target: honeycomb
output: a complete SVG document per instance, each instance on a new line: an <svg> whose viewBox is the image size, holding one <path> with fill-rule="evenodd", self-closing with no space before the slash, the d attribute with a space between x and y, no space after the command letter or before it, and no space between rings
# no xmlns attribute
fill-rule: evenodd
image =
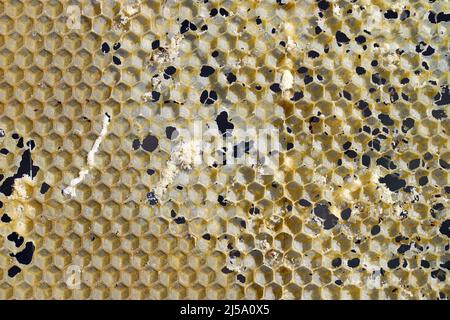
<svg viewBox="0 0 450 320"><path fill-rule="evenodd" d="M0 299L448 299L450 295L449 132L449 2L444 0L262 0L258 1L134 0L2 0L0 10ZM244 138L250 130L269 130L275 147L255 161L237 161L259 152L255 140ZM270 156L278 158L271 170L263 170ZM191 140L195 128L209 134Z"/></svg>

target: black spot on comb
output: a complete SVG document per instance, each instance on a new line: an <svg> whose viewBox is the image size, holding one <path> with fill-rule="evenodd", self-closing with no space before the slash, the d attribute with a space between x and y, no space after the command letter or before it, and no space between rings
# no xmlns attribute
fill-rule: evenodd
<svg viewBox="0 0 450 320"><path fill-rule="evenodd" d="M328 9L330 7L330 3L329 2L325 0L322 0L318 2L318 5L319 9L324 11Z"/></svg>
<svg viewBox="0 0 450 320"><path fill-rule="evenodd" d="M446 114L445 110L432 110L432 116L437 119L440 120L447 118L447 114Z"/></svg>
<svg viewBox="0 0 450 320"><path fill-rule="evenodd" d="M223 135L229 135L234 128L234 126L228 119L228 114L226 111L222 111L216 118L216 120L215 120L219 130L222 134Z"/></svg>
<svg viewBox="0 0 450 320"><path fill-rule="evenodd" d="M110 52L110 45L109 47L108 43L104 42L103 44L102 42L101 49L104 54L106 54Z"/></svg>
<svg viewBox="0 0 450 320"><path fill-rule="evenodd" d="M21 178L25 175L29 175L32 178L34 178L39 170L39 167L33 165L33 162L30 149L27 149L23 152L19 167L16 172L13 176L6 178L0 186L0 192L9 197L12 193L15 180Z"/></svg>
<svg viewBox="0 0 450 320"><path fill-rule="evenodd" d="M236 81L237 79L237 77L231 72L227 74L226 73L226 78L229 84L230 84Z"/></svg>
<svg viewBox="0 0 450 320"><path fill-rule="evenodd" d="M152 152L158 147L159 143L158 138L150 134L146 136L142 142L142 145L141 145L143 149L149 152Z"/></svg>
<svg viewBox="0 0 450 320"><path fill-rule="evenodd" d="M215 71L216 70L212 67L207 65L203 65L200 72L200 76L203 77L208 77L214 73Z"/></svg>
<svg viewBox="0 0 450 320"><path fill-rule="evenodd" d="M41 194L44 194L49 190L50 186L49 184L48 186L48 184L44 182L41 186L40 191Z"/></svg>
<svg viewBox="0 0 450 320"><path fill-rule="evenodd" d="M176 138L178 136L178 132L175 127L171 126L167 126L165 130L166 136L167 138L171 140Z"/></svg>
<svg viewBox="0 0 450 320"><path fill-rule="evenodd" d="M210 105L217 101L218 97L216 92L213 90L209 91L205 90L201 93L200 98L200 102L204 104Z"/></svg>
<svg viewBox="0 0 450 320"><path fill-rule="evenodd" d="M121 65L122 62L121 62L120 58L116 57L118 56L113 56L113 63L117 65Z"/></svg>
<svg viewBox="0 0 450 320"><path fill-rule="evenodd" d="M398 17L398 13L392 10L388 10L384 13L384 17L387 19L397 19Z"/></svg>
<svg viewBox="0 0 450 320"><path fill-rule="evenodd" d="M450 13L446 13L442 12L436 13L432 11L429 11L428 19L431 23L435 24L443 22L449 22L450 20Z"/></svg>
<svg viewBox="0 0 450 320"><path fill-rule="evenodd" d="M151 45L153 50L154 50L160 47L160 40L155 40L151 43L153 44Z"/></svg>
<svg viewBox="0 0 450 320"><path fill-rule="evenodd" d="M319 57L319 53L318 52L314 50L310 50L308 53L308 57L314 59L318 57Z"/></svg>
<svg viewBox="0 0 450 320"><path fill-rule="evenodd" d="M450 238L450 219L446 219L448 220L443 221L439 229L440 233L443 234L449 238Z"/></svg>
<svg viewBox="0 0 450 320"><path fill-rule="evenodd" d="M441 88L442 90L436 94L434 98L435 102L436 105L441 106L447 105L450 104L450 90L449 86L442 86Z"/></svg>
<svg viewBox="0 0 450 320"><path fill-rule="evenodd" d="M340 31L337 31L336 34L336 40L338 44L345 43L349 43L350 39L348 38L346 34Z"/></svg>
<svg viewBox="0 0 450 320"><path fill-rule="evenodd" d="M12 221L12 219L7 215L9 214L4 213L0 219L0 221L4 223L8 223Z"/></svg>
<svg viewBox="0 0 450 320"><path fill-rule="evenodd" d="M28 241L27 243L26 241L25 247L22 251L18 253L13 255L19 263L26 265L30 264L32 260L35 249L35 248L34 244L30 241Z"/></svg>
<svg viewBox="0 0 450 320"><path fill-rule="evenodd" d="M394 192L406 186L406 184L405 180L401 179L400 179L398 174L387 174L386 176L379 178L379 182L383 183L388 187L390 191Z"/></svg>
<svg viewBox="0 0 450 320"><path fill-rule="evenodd" d="M21 272L21 268L17 266L12 266L8 271L8 276L12 278L13 278L18 274Z"/></svg>
<svg viewBox="0 0 450 320"><path fill-rule="evenodd" d="M146 198L147 196L147 201L148 201L151 206L152 204L152 206L157 204L158 203L158 199L156 197L154 192L152 191L150 192L148 192Z"/></svg>
<svg viewBox="0 0 450 320"><path fill-rule="evenodd" d="M25 239L16 232L13 232L7 236L7 239L12 242L14 242L16 247L18 248L23 244L24 240Z"/></svg>

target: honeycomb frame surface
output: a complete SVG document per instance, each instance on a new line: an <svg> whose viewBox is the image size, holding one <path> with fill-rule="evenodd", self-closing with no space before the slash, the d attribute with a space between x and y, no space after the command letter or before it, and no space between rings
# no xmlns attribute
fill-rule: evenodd
<svg viewBox="0 0 450 320"><path fill-rule="evenodd" d="M0 299L446 299L450 298L449 121L449 30L450 2L443 0L262 0L258 1L136 0L5 0L0 2ZM256 142L244 136L251 131L271 130L276 146L260 157ZM278 158L270 173L261 169L271 156ZM195 142L191 137L196 128L208 133ZM257 154L259 158L253 162L238 161Z"/></svg>

